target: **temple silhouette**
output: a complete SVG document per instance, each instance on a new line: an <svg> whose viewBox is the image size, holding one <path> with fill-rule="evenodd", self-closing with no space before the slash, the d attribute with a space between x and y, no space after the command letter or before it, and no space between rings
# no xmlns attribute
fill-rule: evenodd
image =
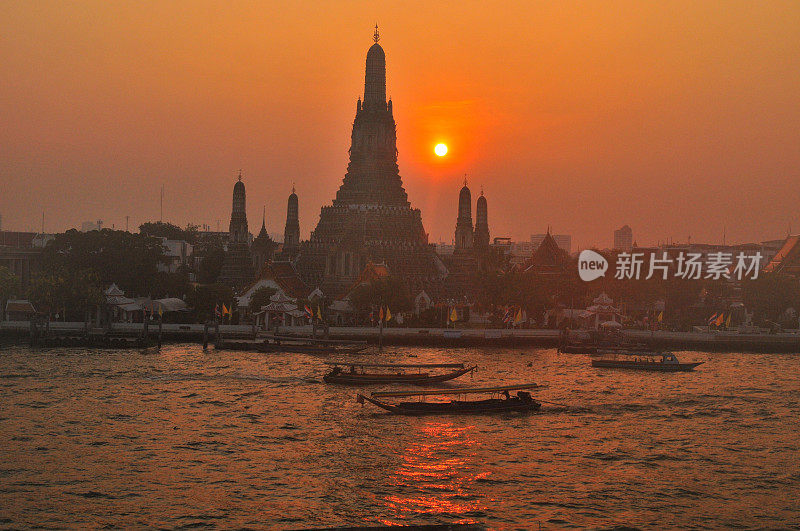
<svg viewBox="0 0 800 531"><path fill-rule="evenodd" d="M386 65L384 49L378 44L379 36L376 26L373 44L367 52L363 102L359 97L352 131L349 163L342 183L331 205L322 207L319 222L307 241L301 243L296 262L298 273L308 285L320 287L326 295L337 296L346 292L369 262L385 264L391 274L403 279L413 293L423 289L435 291L447 275L447 268L436 254L423 225L420 210L412 207L403 186L397 162L396 127L392 112L392 101L386 98Z"/></svg>

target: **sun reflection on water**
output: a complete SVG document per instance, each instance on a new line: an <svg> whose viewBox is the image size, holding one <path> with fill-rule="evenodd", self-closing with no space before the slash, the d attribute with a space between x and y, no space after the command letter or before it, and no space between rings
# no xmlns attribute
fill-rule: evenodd
<svg viewBox="0 0 800 531"><path fill-rule="evenodd" d="M409 512L416 513L462 515L476 514L487 509L480 501L475 499L472 487L476 480L487 474L477 472L476 451L477 441L472 435L475 429L473 425L457 426L450 422L439 422L431 421L420 427L418 440L400 451L401 461L397 469L390 475L390 480L396 488L396 494L388 495L383 498L389 508L399 513Z"/></svg>

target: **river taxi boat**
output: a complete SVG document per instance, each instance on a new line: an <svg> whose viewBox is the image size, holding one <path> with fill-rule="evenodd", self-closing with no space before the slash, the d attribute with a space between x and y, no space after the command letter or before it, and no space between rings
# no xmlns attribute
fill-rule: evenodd
<svg viewBox="0 0 800 531"><path fill-rule="evenodd" d="M693 362L681 363L673 353L663 353L658 355L661 359L657 361L652 354L645 354L641 357L637 356L632 359L607 358L595 359L590 362L593 367L604 368L616 368L642 370L661 372L680 372L691 371L703 362Z"/></svg>
<svg viewBox="0 0 800 531"><path fill-rule="evenodd" d="M248 339L218 340L216 345L218 349L255 351L271 353L297 353L345 355L357 353L369 348L366 342L309 338L303 337L270 335L265 337L259 337L255 339Z"/></svg>
<svg viewBox="0 0 800 531"><path fill-rule="evenodd" d="M538 411L541 407L541 403L533 399L528 391L537 387L535 383L493 387L440 389L424 391L384 392L375 392L368 396L357 394L357 401L362 404L368 402L393 414L415 416L435 414L484 414L508 412L527 412ZM446 401L426 401L425 398L432 396L444 397L456 395L457 399ZM417 398L417 401L404 401L393 403L385 402L386 398ZM477 394L488 395L488 399L468 400L467 396ZM511 395L511 391L516 391L515 395Z"/></svg>
<svg viewBox="0 0 800 531"><path fill-rule="evenodd" d="M476 370L478 366L466 366L462 363L444 364L372 364L360 362L340 362L327 362L332 368L322 379L327 383L331 383L351 385L361 385L399 383L403 383L415 385L427 385L451 380ZM436 369L451 369L446 372L440 373L429 372Z"/></svg>

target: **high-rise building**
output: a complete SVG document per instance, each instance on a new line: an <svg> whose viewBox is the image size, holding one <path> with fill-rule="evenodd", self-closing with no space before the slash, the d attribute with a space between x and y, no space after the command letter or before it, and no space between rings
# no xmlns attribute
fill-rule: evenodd
<svg viewBox="0 0 800 531"><path fill-rule="evenodd" d="M419 209L412 208L402 184L397 163L396 126L392 111L392 101L386 99L386 62L384 50L378 43L379 35L376 27L373 45L369 48L366 59L364 98L357 101L355 119L353 123L347 171L331 205L322 207L319 220L308 241L302 242L297 260L298 273L309 286L321 287L326 296L335 296L346 293L368 262L385 264L390 274L403 280L412 292L429 288L447 274L446 268L429 244Z"/></svg>
<svg viewBox="0 0 800 531"><path fill-rule="evenodd" d="M625 225L619 229L614 231L614 243L613 248L624 252L629 252L632 250L633 240L632 229L627 225Z"/></svg>
<svg viewBox="0 0 800 531"><path fill-rule="evenodd" d="M567 254L571 254L571 235L565 234L550 234L549 232L544 234L537 234L531 235L531 243L533 244L534 250L538 248L542 242L549 234L560 249L564 250Z"/></svg>

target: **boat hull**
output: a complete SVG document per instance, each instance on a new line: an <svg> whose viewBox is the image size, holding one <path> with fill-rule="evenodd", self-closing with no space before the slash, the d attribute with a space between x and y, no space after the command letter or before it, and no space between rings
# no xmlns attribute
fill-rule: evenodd
<svg viewBox="0 0 800 531"><path fill-rule="evenodd" d="M597 352L597 347L592 346L574 345L567 345L560 348L559 352L563 353L574 354L593 354Z"/></svg>
<svg viewBox="0 0 800 531"><path fill-rule="evenodd" d="M601 368L611 368L640 370L658 372L684 372L691 371L703 362L681 363L645 362L641 362L626 360L601 360L592 360L591 366Z"/></svg>
<svg viewBox="0 0 800 531"><path fill-rule="evenodd" d="M476 367L472 366L461 369L448 373L436 375L430 375L426 373L420 374L370 374L341 372L337 373L332 372L323 377L324 382L346 385L366 385L396 383L404 383L416 385L427 385L451 380L473 371Z"/></svg>
<svg viewBox="0 0 800 531"><path fill-rule="evenodd" d="M542 404L534 400L523 400L518 398L502 399L494 399L475 401L427 402L408 402L396 404L390 404L359 394L359 401L365 400L391 413L406 416L443 415L455 414L459 415L484 414L491 414L509 412L532 412L539 411Z"/></svg>

